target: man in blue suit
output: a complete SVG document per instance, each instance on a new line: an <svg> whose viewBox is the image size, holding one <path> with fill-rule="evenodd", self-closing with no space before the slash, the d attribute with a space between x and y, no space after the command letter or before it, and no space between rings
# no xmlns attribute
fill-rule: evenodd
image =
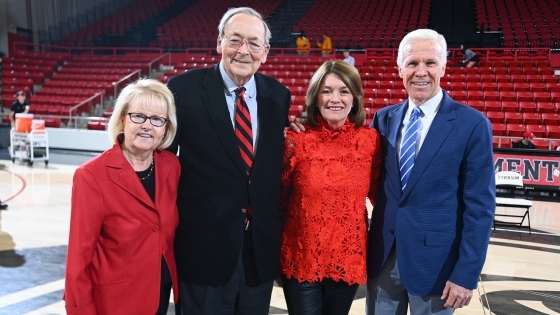
<svg viewBox="0 0 560 315"><path fill-rule="evenodd" d="M454 101L438 84L445 73L447 45L443 36L434 31L425 29L411 32L400 43L397 62L400 75L410 98L403 103L383 108L376 113L371 126L380 132L384 149L384 164L381 187L374 206L369 235L367 315L406 314L410 305L410 314L452 314L454 310L469 304L485 261L495 207L495 193L491 125L479 111Z"/></svg>

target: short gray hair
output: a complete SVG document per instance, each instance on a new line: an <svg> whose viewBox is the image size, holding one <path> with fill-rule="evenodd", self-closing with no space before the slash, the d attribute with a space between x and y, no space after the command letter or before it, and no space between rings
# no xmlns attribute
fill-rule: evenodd
<svg viewBox="0 0 560 315"><path fill-rule="evenodd" d="M124 121L131 103L134 101L138 101L147 109L151 111L161 111L167 114L168 121L165 126L166 130L161 143L158 148L164 149L170 146L176 134L177 128L176 108L172 92L163 84L157 80L144 78L132 83L128 85L122 90L115 103L115 107L107 126L109 138L112 143L116 142L117 137L124 132Z"/></svg>
<svg viewBox="0 0 560 315"><path fill-rule="evenodd" d="M225 34L224 33L225 26L230 19L235 15L240 14L245 14L257 17L261 20L265 29L265 44L268 45L272 36L268 25L262 17L262 15L255 10L249 7L240 7L238 8L230 8L223 16L220 21L218 28L219 36L223 38Z"/></svg>
<svg viewBox="0 0 560 315"><path fill-rule="evenodd" d="M404 51L405 47L413 42L416 42L430 40L436 40L441 48L441 59L442 65L445 65L447 61L447 46L445 38L440 34L433 30L429 29L417 29L407 34L402 40L399 45L397 61L397 65L400 67L402 66L404 59Z"/></svg>

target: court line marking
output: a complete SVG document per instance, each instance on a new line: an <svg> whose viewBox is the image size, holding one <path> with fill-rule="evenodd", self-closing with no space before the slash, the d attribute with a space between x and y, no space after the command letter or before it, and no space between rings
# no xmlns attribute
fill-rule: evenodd
<svg viewBox="0 0 560 315"><path fill-rule="evenodd" d="M3 202L5 202L5 203L11 200L21 194L25 189L27 185L27 184L24 178L20 175L11 171L4 169L0 169L0 171L4 171L7 172L20 179L22 183L22 186L20 190L13 195L9 197L4 199Z"/></svg>
<svg viewBox="0 0 560 315"><path fill-rule="evenodd" d="M64 285L65 281L63 278L59 280L55 281L41 285L19 291L2 296L0 296L0 309L5 307L41 296L50 293L64 289Z"/></svg>

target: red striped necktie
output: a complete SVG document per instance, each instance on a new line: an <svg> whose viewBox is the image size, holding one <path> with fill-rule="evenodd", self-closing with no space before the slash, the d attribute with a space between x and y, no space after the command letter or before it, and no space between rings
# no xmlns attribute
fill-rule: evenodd
<svg viewBox="0 0 560 315"><path fill-rule="evenodd" d="M241 86L235 90L236 97L235 102L236 106L235 115L235 133L239 141L239 149L246 168L247 175L249 175L253 160L253 139L251 118L249 110L244 98L245 87Z"/></svg>

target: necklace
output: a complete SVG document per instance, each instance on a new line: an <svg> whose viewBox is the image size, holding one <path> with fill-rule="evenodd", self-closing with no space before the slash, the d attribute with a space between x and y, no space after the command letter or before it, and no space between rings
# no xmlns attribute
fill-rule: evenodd
<svg viewBox="0 0 560 315"><path fill-rule="evenodd" d="M149 178L151 175L153 171L154 167L154 163L153 156L152 157L152 161L151 161L149 173L144 177L139 177L141 181L142 180L143 181Z"/></svg>

